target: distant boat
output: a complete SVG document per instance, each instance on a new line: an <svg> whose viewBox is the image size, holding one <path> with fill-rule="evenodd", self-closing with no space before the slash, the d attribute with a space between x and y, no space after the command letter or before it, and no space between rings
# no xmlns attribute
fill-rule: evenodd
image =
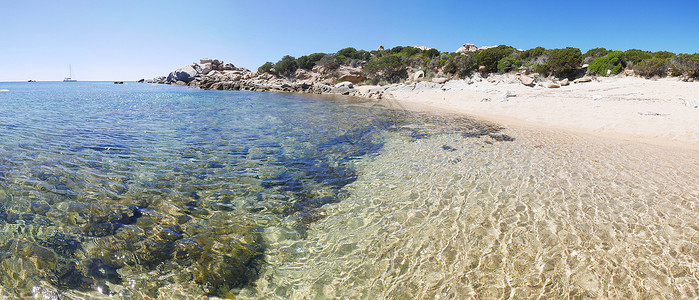
<svg viewBox="0 0 699 300"><path fill-rule="evenodd" d="M72 67L73 66L69 65L69 71L70 76L65 78L64 78L63 82L77 82L77 80L76 79L72 79Z"/></svg>
<svg viewBox="0 0 699 300"><path fill-rule="evenodd" d="M30 80L32 79L28 80L28 82L36 82L36 80Z"/></svg>

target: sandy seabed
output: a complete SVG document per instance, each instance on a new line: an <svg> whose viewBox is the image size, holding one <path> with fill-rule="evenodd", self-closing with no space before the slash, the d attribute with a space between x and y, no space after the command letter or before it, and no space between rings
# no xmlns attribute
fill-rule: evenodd
<svg viewBox="0 0 699 300"><path fill-rule="evenodd" d="M686 106L685 101L699 95L699 84L668 80L651 81L635 78L616 78L555 89L525 87L513 84L476 82L470 84L455 82L441 89L390 92L382 102L399 107L464 113L494 121L507 127L501 132L515 140L495 143L492 137L466 138L457 134L444 134L416 140L399 134L388 134L384 149L377 156L357 161L359 179L345 188L349 199L325 207L326 217L310 227L306 238L287 235L283 229L272 229L264 235L269 244L266 267L253 288L239 295L244 298L316 299L331 298L364 299L551 299L574 298L607 299L691 299L699 297L699 151L699 109ZM499 100L507 91L515 97Z"/></svg>

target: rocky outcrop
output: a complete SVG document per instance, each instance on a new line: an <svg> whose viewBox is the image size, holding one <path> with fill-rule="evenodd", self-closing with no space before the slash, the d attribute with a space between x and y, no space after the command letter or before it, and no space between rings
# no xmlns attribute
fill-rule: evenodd
<svg viewBox="0 0 699 300"><path fill-rule="evenodd" d="M465 44L454 52L461 54L465 54L471 52L476 52L478 49L478 47L473 44Z"/></svg>
<svg viewBox="0 0 699 300"><path fill-rule="evenodd" d="M201 68L196 63L192 65L188 65L180 68L172 72L167 76L166 80L170 83L178 82L179 81L187 83L191 82L197 74L201 73Z"/></svg>

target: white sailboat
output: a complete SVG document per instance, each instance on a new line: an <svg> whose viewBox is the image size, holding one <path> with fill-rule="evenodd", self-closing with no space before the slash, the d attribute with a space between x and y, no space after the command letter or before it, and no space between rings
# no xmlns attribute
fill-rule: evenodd
<svg viewBox="0 0 699 300"><path fill-rule="evenodd" d="M63 82L77 82L77 80L76 79L72 79L72 67L69 63L69 75L70 73L69 77L64 78Z"/></svg>

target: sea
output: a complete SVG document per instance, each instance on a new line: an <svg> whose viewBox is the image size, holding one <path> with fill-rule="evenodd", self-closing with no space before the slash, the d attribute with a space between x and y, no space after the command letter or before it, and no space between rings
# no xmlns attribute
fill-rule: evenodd
<svg viewBox="0 0 699 300"><path fill-rule="evenodd" d="M699 152L542 128L512 127L446 112L406 109L396 101L286 93L205 90L130 82L116 85L110 82L0 82L0 299L191 299L214 298L263 299L651 299L695 299L699 297Z"/></svg>

